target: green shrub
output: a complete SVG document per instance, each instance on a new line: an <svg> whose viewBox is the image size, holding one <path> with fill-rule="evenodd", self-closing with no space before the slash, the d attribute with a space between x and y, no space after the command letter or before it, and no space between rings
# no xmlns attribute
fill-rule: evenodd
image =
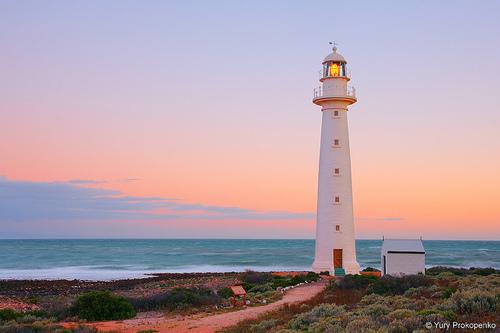
<svg viewBox="0 0 500 333"><path fill-rule="evenodd" d="M322 271L318 274L320 275L324 275L329 276L330 274L330 272L328 271Z"/></svg>
<svg viewBox="0 0 500 333"><path fill-rule="evenodd" d="M346 275L344 278L336 282L335 287L341 289L345 290L346 289L359 289L364 288L372 284L379 279L375 277L368 275Z"/></svg>
<svg viewBox="0 0 500 333"><path fill-rule="evenodd" d="M405 319L411 317L415 315L415 311L410 310L406 309L398 309L389 313L388 316L389 318L394 319L400 320Z"/></svg>
<svg viewBox="0 0 500 333"><path fill-rule="evenodd" d="M263 293L271 291L273 291L273 289L270 284L265 284L261 285L257 285L251 288L248 292L253 293Z"/></svg>
<svg viewBox="0 0 500 333"><path fill-rule="evenodd" d="M306 280L309 281L315 281L319 280L320 276L316 273L314 272L308 272L306 276Z"/></svg>
<svg viewBox="0 0 500 333"><path fill-rule="evenodd" d="M388 333L407 333L408 331L406 327L404 325L402 321L398 320L397 320L390 323L387 329Z"/></svg>
<svg viewBox="0 0 500 333"><path fill-rule="evenodd" d="M364 316L360 316L349 322L346 327L346 332L353 333L364 333L371 332L376 329L378 325L377 324L371 317Z"/></svg>
<svg viewBox="0 0 500 333"><path fill-rule="evenodd" d="M365 272L380 272L380 270L370 267L367 267L361 271Z"/></svg>
<svg viewBox="0 0 500 333"><path fill-rule="evenodd" d="M164 293L155 295L148 297L139 299L135 298L130 300L137 312L138 311L144 311L166 309L170 310L179 309L186 307L200 307L200 306L217 304L221 302L221 296L206 288L175 288Z"/></svg>
<svg viewBox="0 0 500 333"><path fill-rule="evenodd" d="M447 299L451 297L453 293L454 293L456 292L456 288L454 288L448 287L450 288L446 288L443 292L442 297L443 295L443 298Z"/></svg>
<svg viewBox="0 0 500 333"><path fill-rule="evenodd" d="M268 282L271 282L273 278L272 274L268 272L257 272L249 270L246 271L242 273L241 273L239 277L242 282L252 284L264 284Z"/></svg>
<svg viewBox="0 0 500 333"><path fill-rule="evenodd" d="M417 315L425 317L427 317L431 315L438 315L443 317L450 321L452 321L456 319L456 314L452 311L443 311L435 309L423 309L425 310L417 311Z"/></svg>
<svg viewBox="0 0 500 333"><path fill-rule="evenodd" d="M133 307L125 298L111 294L109 291L93 291L80 295L77 299L73 307L73 312L81 318L91 321L108 320L118 320L131 318L135 316L136 314Z"/></svg>
<svg viewBox="0 0 500 333"><path fill-rule="evenodd" d="M274 289L280 287L284 288L285 287L297 285L297 284L306 282L307 281L315 281L320 278L319 277L316 273L310 272L306 275L296 275L292 277L288 276L274 276L273 279L271 286Z"/></svg>
<svg viewBox="0 0 500 333"><path fill-rule="evenodd" d="M383 305L388 307L392 311L398 309L405 309L416 310L418 307L418 300L413 299L398 295L394 296L383 296L376 294L371 294L363 296L359 303L361 305Z"/></svg>
<svg viewBox="0 0 500 333"><path fill-rule="evenodd" d="M290 321L288 325L290 329L304 330L308 328L312 323L317 322L322 318L338 316L341 314L345 313L345 308L342 306L338 306L330 304L320 304L309 311L298 315L292 320Z"/></svg>
<svg viewBox="0 0 500 333"><path fill-rule="evenodd" d="M454 275L461 276L468 274L468 270L459 268L448 267L440 266L435 266L437 267L433 267L426 269L426 274L429 275L434 276L438 275L442 273L450 273Z"/></svg>
<svg viewBox="0 0 500 333"><path fill-rule="evenodd" d="M226 287L217 291L217 295L225 299L227 299L234 295L231 289L227 287Z"/></svg>
<svg viewBox="0 0 500 333"><path fill-rule="evenodd" d="M426 288L424 287L420 287L416 288L410 288L404 292L404 296L409 297L417 297L421 296L426 292Z"/></svg>
<svg viewBox="0 0 500 333"><path fill-rule="evenodd" d="M369 291L377 294L384 295L400 295L405 293L408 289L422 287L431 285L431 280L423 275L410 275L399 277L395 277L388 275L386 275L381 278L376 280L370 287Z"/></svg>
<svg viewBox="0 0 500 333"><path fill-rule="evenodd" d="M8 308L6 309L0 309L0 320L8 321L10 320L14 320L18 318L23 316L23 314L15 311L12 309Z"/></svg>
<svg viewBox="0 0 500 333"><path fill-rule="evenodd" d="M341 317L335 316L337 317L330 317L322 318L317 322L312 323L309 328L310 329L306 332L317 333L343 333L346 331L345 330L342 326L341 321Z"/></svg>
<svg viewBox="0 0 500 333"><path fill-rule="evenodd" d="M16 322L21 323L32 323L36 321L39 321L41 318L34 315L28 314L26 314L22 316L17 318L16 321Z"/></svg>
<svg viewBox="0 0 500 333"><path fill-rule="evenodd" d="M256 286L256 284L244 282L242 285L243 289L247 292Z"/></svg>
<svg viewBox="0 0 500 333"><path fill-rule="evenodd" d="M431 275L438 275L442 273L451 273L457 276L464 276L473 274L478 275L486 276L488 275L500 273L500 271L493 268L476 268L472 267L468 269L462 268L447 267L441 266L436 266L426 270L426 274Z"/></svg>
<svg viewBox="0 0 500 333"><path fill-rule="evenodd" d="M460 314L483 314L491 312L495 312L498 306L499 300L500 297L480 290L471 290L467 291L462 291L454 293L451 297L452 306L455 311Z"/></svg>
<svg viewBox="0 0 500 333"><path fill-rule="evenodd" d="M293 276L290 281L291 283L291 285L296 285L300 283L304 283L306 280L305 276L297 274L298 275Z"/></svg>
<svg viewBox="0 0 500 333"><path fill-rule="evenodd" d="M293 280L289 277L279 276L275 276L274 278L273 276L273 281L271 285L273 289L280 287L282 288L290 286L292 284L291 280Z"/></svg>
<svg viewBox="0 0 500 333"><path fill-rule="evenodd" d="M250 328L251 332L256 333L265 333L270 329L278 325L279 323L279 321L275 319L267 319L269 320L264 320L257 324L252 325Z"/></svg>
<svg viewBox="0 0 500 333"><path fill-rule="evenodd" d="M482 276L486 276L498 273L500 273L500 271L490 267L491 268L477 268L472 270L472 274L480 275Z"/></svg>
<svg viewBox="0 0 500 333"><path fill-rule="evenodd" d="M360 309L360 313L371 316L376 318L387 314L391 312L391 310L388 306L381 304L372 304Z"/></svg>

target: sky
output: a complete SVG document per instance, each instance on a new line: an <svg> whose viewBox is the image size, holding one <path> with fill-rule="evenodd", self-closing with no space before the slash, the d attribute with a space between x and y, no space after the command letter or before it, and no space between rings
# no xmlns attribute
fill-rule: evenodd
<svg viewBox="0 0 500 333"><path fill-rule="evenodd" d="M329 40L338 42L338 51L347 59L359 100L349 110L349 122L356 238L419 237L426 239L500 239L500 13L499 1L208 1L0 1L0 238L118 237L175 238L314 238L321 112L311 101L323 58L330 52Z"/></svg>

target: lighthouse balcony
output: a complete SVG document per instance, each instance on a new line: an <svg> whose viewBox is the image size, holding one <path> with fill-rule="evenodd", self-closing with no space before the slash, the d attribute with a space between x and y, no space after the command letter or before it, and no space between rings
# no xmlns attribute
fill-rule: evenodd
<svg viewBox="0 0 500 333"><path fill-rule="evenodd" d="M337 89L324 89L320 86L314 89L313 96L313 101L316 105L319 102L329 100L340 100L348 102L353 103L357 101L355 88L348 86L346 90L342 92Z"/></svg>

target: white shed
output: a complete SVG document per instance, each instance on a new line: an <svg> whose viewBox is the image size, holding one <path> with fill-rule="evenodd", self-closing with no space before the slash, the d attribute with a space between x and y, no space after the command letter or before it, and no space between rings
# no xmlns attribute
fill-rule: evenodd
<svg viewBox="0 0 500 333"><path fill-rule="evenodd" d="M425 274L425 251L421 239L384 239L381 250L381 261L382 275L391 275L396 276L418 274Z"/></svg>

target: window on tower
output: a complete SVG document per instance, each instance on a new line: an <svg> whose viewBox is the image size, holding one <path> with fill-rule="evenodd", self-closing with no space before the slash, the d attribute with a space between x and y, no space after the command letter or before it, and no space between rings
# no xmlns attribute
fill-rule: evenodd
<svg viewBox="0 0 500 333"><path fill-rule="evenodd" d="M340 230L340 225L337 224L335 227L335 229L338 233Z"/></svg>
<svg viewBox="0 0 500 333"><path fill-rule="evenodd" d="M340 173L340 169L339 168L335 168L334 171L334 175L339 175Z"/></svg>
<svg viewBox="0 0 500 333"><path fill-rule="evenodd" d="M340 203L340 197L339 196L335 196L334 201L336 203Z"/></svg>
<svg viewBox="0 0 500 333"><path fill-rule="evenodd" d="M334 139L333 141L333 145L334 147L338 147L340 144L339 139Z"/></svg>
<svg viewBox="0 0 500 333"><path fill-rule="evenodd" d="M331 77L341 77L346 76L346 68L345 63L339 62L328 62L323 65L323 76L324 78Z"/></svg>
<svg viewBox="0 0 500 333"><path fill-rule="evenodd" d="M339 116L339 112L340 111L336 110L334 112L334 117L338 117Z"/></svg>
<svg viewBox="0 0 500 333"><path fill-rule="evenodd" d="M335 77L340 75L340 68L338 64L334 63L332 65L331 63L330 69L329 76Z"/></svg>

